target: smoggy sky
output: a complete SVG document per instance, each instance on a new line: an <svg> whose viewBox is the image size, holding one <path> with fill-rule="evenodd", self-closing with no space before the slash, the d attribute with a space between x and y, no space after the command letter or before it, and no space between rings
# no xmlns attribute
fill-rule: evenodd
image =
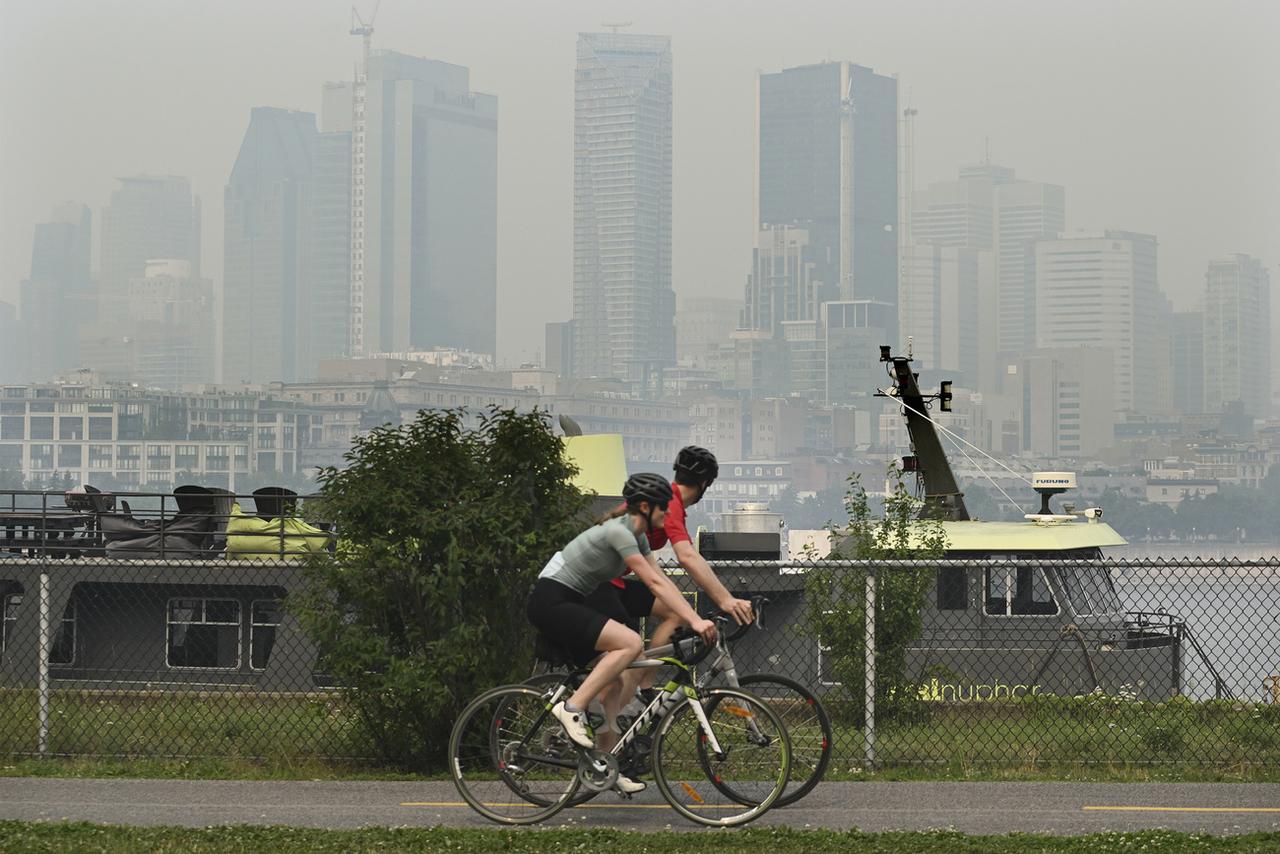
<svg viewBox="0 0 1280 854"><path fill-rule="evenodd" d="M990 156L1025 177L1066 186L1068 229L1119 228L1158 235L1161 284L1179 309L1194 307L1209 258L1229 252L1247 252L1280 270L1280 3L1167 0L791 1L720 0L620 2L496 0L383 0L374 45L469 66L474 89L499 96L498 355L504 362L532 358L542 349L544 321L568 318L571 274L573 71L576 33L614 21L632 21L630 31L669 34L674 41L674 283L677 296L740 296L752 245L755 73L819 61L848 59L901 78L902 103L917 108L915 186L953 178L959 165ZM254 105L318 111L321 81L350 78L359 50L345 0L41 0L6 4L0 37L0 299L16 303L18 282L29 270L32 229L62 200L84 201L93 209L96 259L101 211L117 176L140 173L187 175L204 202L204 268L220 283L223 189Z"/></svg>

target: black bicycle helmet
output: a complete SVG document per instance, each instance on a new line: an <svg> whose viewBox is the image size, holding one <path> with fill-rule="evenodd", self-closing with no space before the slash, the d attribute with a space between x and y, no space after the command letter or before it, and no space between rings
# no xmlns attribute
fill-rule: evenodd
<svg viewBox="0 0 1280 854"><path fill-rule="evenodd" d="M677 455L673 468L682 483L686 479L696 484L709 484L718 477L718 463L714 453L702 447L690 445L681 449Z"/></svg>
<svg viewBox="0 0 1280 854"><path fill-rule="evenodd" d="M643 501L649 502L651 506L665 509L672 498L672 489L666 478L656 473L639 473L629 477L623 488L623 496L628 506L633 508Z"/></svg>

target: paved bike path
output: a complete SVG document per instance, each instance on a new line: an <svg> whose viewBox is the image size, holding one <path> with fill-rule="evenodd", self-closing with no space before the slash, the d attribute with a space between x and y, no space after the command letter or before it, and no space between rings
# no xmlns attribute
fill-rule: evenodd
<svg viewBox="0 0 1280 854"><path fill-rule="evenodd" d="M1160 828L1221 834L1280 829L1280 784L1164 784L881 782L851 783L825 782L798 805L768 812L757 824L881 831L949 828L972 834L1001 834L1016 832L1067 834ZM113 824L198 826L232 824L284 825L331 828L434 825L495 827L463 805L450 782L206 781L119 779L0 778L0 818L55 821L71 820ZM638 830L697 829L665 806L652 788L628 803L609 793L580 808L566 810L543 826L604 826Z"/></svg>

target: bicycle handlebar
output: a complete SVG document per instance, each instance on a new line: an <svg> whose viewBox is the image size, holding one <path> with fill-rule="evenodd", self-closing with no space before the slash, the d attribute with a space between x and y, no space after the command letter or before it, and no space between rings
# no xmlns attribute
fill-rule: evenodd
<svg viewBox="0 0 1280 854"><path fill-rule="evenodd" d="M764 606L770 601L767 597L756 595L750 600L755 618L753 622L745 624L734 624L733 630L724 636L724 642L729 643L734 642L746 633L753 625L759 628L764 628L763 617ZM729 614L721 608L706 618L718 621L727 621Z"/></svg>
<svg viewBox="0 0 1280 854"><path fill-rule="evenodd" d="M671 641L674 645L674 654L687 665L695 666L709 655L715 645L703 643L691 657L685 657L682 652L682 643L690 640L699 641L699 636L688 627L682 625L673 634ZM737 625L727 634L722 631L723 625L716 626L722 641L727 644L735 641L754 625L763 629L763 610L769 599L762 596L756 596L751 599L755 620L751 623ZM725 611L721 609L705 617L720 624L727 623L732 617Z"/></svg>

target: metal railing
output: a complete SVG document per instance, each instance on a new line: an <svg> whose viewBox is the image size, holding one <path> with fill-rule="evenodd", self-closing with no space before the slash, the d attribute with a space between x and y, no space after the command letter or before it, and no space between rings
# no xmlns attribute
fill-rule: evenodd
<svg viewBox="0 0 1280 854"><path fill-rule="evenodd" d="M319 497L271 487L244 494L189 485L170 492L105 492L79 490L57 493L17 490L0 492L0 554L55 560L92 557L127 559L167 558L192 560L225 558L229 559L292 558L304 554L333 549L336 538L331 525L322 519L308 518L307 508Z"/></svg>

